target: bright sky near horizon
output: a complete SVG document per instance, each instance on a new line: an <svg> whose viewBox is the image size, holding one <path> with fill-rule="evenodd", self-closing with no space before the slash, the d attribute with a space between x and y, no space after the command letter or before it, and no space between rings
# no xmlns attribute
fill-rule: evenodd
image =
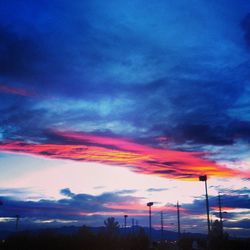
<svg viewBox="0 0 250 250"><path fill-rule="evenodd" d="M0 199L4 203L0 208L0 227L4 229L14 229L14 217L20 214L22 229L71 225L102 226L105 218L114 215L123 225L123 216L128 213L130 221L134 217L140 225L147 226L148 209L146 203L153 200L153 224L156 228L160 223L160 211L164 211L166 228L176 230L176 203L178 199L181 204L182 231L206 232L206 215L204 195L204 183L198 181L199 175L207 174L210 207L212 220L218 219L218 196L220 192L225 219L224 227L231 235L250 236L250 153L250 3L243 0L171 0L163 1L135 0L131 1L113 0L60 1L2 0L0 6Z"/></svg>

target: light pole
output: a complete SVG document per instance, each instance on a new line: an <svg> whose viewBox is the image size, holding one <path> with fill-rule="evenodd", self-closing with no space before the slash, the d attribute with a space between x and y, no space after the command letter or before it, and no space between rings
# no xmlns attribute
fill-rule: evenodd
<svg viewBox="0 0 250 250"><path fill-rule="evenodd" d="M207 221L208 231L208 235L210 232L210 226L209 211L209 203L208 198L207 183L207 176L205 175L201 176L199 176L199 181L204 181L205 183L206 198L206 202L207 216Z"/></svg>
<svg viewBox="0 0 250 250"><path fill-rule="evenodd" d="M135 221L133 217L132 219L132 231L134 234L135 225Z"/></svg>
<svg viewBox="0 0 250 250"><path fill-rule="evenodd" d="M149 230L150 242L152 238L152 231L151 216L151 207L153 206L153 202L148 202L147 205L149 208Z"/></svg>
<svg viewBox="0 0 250 250"><path fill-rule="evenodd" d="M222 214L221 199L220 192L218 195L218 200L219 210L220 224L221 235L223 235L223 223Z"/></svg>
<svg viewBox="0 0 250 250"><path fill-rule="evenodd" d="M18 231L18 229L20 217L19 215L16 215L16 231Z"/></svg>
<svg viewBox="0 0 250 250"><path fill-rule="evenodd" d="M161 241L163 241L164 225L163 212L162 210L161 212Z"/></svg>
<svg viewBox="0 0 250 250"><path fill-rule="evenodd" d="M128 215L124 215L124 223L125 231L126 233L127 223L127 219Z"/></svg>
<svg viewBox="0 0 250 250"><path fill-rule="evenodd" d="M178 239L180 239L180 206L178 200L177 202L177 206L176 204L177 210L177 215L178 229Z"/></svg>

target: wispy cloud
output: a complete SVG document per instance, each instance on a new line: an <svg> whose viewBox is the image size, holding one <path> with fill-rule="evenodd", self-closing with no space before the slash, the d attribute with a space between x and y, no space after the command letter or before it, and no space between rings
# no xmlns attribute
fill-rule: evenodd
<svg viewBox="0 0 250 250"><path fill-rule="evenodd" d="M169 190L166 188L150 188L146 190L149 192L159 192Z"/></svg>
<svg viewBox="0 0 250 250"><path fill-rule="evenodd" d="M0 84L0 92L10 94L24 96L33 96L36 94L33 92L29 91L25 89L20 88L12 87L2 84Z"/></svg>
<svg viewBox="0 0 250 250"><path fill-rule="evenodd" d="M22 153L33 154L51 158L68 159L82 161L99 162L119 166L125 166L138 173L151 174L169 178L184 179L196 179L198 175L205 173L210 176L225 177L225 176L229 177L238 174L243 174L238 171L218 165L214 162L205 158L207 153L201 152L189 152L157 148L144 145L128 140L110 137L99 136L91 134L71 132L54 131L54 135L62 142L59 144L55 143L41 144L29 143L17 141L15 142L10 141L1 143L0 148L1 151L8 151L18 153Z"/></svg>

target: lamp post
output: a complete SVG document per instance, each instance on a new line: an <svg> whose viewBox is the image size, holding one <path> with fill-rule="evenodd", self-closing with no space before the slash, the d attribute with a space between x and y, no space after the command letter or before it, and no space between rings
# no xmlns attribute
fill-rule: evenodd
<svg viewBox="0 0 250 250"><path fill-rule="evenodd" d="M181 235L180 230L180 206L178 200L177 202L177 206L176 204L177 210L177 215L178 229L178 238L180 241L180 233Z"/></svg>
<svg viewBox="0 0 250 250"><path fill-rule="evenodd" d="M125 231L126 233L127 223L127 219L128 215L124 215L124 225Z"/></svg>
<svg viewBox="0 0 250 250"><path fill-rule="evenodd" d="M201 181L205 182L205 186L206 198L206 202L207 218L208 234L210 233L210 226L209 211L209 203L208 198L207 183L207 176L205 175L201 176L199 176L199 181Z"/></svg>
<svg viewBox="0 0 250 250"><path fill-rule="evenodd" d="M133 217L132 219L132 231L134 234L135 226L135 221Z"/></svg>
<svg viewBox="0 0 250 250"><path fill-rule="evenodd" d="M218 195L218 200L219 210L220 224L221 235L223 235L223 223L222 214L221 199L220 192Z"/></svg>
<svg viewBox="0 0 250 250"><path fill-rule="evenodd" d="M163 240L164 226L163 212L162 210L160 214L161 216L161 243Z"/></svg>
<svg viewBox="0 0 250 250"><path fill-rule="evenodd" d="M151 207L153 206L153 202L148 202L147 205L149 208L149 230L150 242L152 238L152 230L151 215Z"/></svg>
<svg viewBox="0 0 250 250"><path fill-rule="evenodd" d="M18 231L18 229L20 217L19 215L16 215L16 231Z"/></svg>

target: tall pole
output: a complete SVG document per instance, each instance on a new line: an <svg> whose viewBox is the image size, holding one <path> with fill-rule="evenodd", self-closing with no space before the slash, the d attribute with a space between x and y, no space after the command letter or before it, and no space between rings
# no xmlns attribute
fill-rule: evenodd
<svg viewBox="0 0 250 250"><path fill-rule="evenodd" d="M18 215L16 215L16 231L18 231L18 228L20 216Z"/></svg>
<svg viewBox="0 0 250 250"><path fill-rule="evenodd" d="M207 215L208 230L208 233L210 233L210 225L209 210L209 202L208 197L207 182L207 177L205 181L206 196L206 201Z"/></svg>
<svg viewBox="0 0 250 250"><path fill-rule="evenodd" d="M153 206L153 202L148 202L147 205L149 208L149 233L150 241L152 241L152 230L151 215L151 207Z"/></svg>
<svg viewBox="0 0 250 250"><path fill-rule="evenodd" d="M133 217L132 219L132 231L134 234L135 226L135 221Z"/></svg>
<svg viewBox="0 0 250 250"><path fill-rule="evenodd" d="M202 181L206 182L205 183L206 200L206 204L207 216L207 221L208 231L208 235L210 232L210 225L209 210L209 203L208 198L207 183L207 176L205 175L203 176L199 176L199 180Z"/></svg>
<svg viewBox="0 0 250 250"><path fill-rule="evenodd" d="M164 228L163 219L163 213L161 210L161 241L163 241L163 232Z"/></svg>
<svg viewBox="0 0 250 250"><path fill-rule="evenodd" d="M178 200L177 203L177 214L178 228L178 239L180 239L180 208L179 210L180 206Z"/></svg>
<svg viewBox="0 0 250 250"><path fill-rule="evenodd" d="M124 215L124 224L125 232L126 234L127 224L127 219L128 215Z"/></svg>
<svg viewBox="0 0 250 250"><path fill-rule="evenodd" d="M219 192L218 196L219 210L220 224L220 228L222 236L223 234L223 223L222 214L221 201L221 197Z"/></svg>
<svg viewBox="0 0 250 250"><path fill-rule="evenodd" d="M150 237L150 242L152 238L152 227L151 214L151 206L149 206L149 223Z"/></svg>

